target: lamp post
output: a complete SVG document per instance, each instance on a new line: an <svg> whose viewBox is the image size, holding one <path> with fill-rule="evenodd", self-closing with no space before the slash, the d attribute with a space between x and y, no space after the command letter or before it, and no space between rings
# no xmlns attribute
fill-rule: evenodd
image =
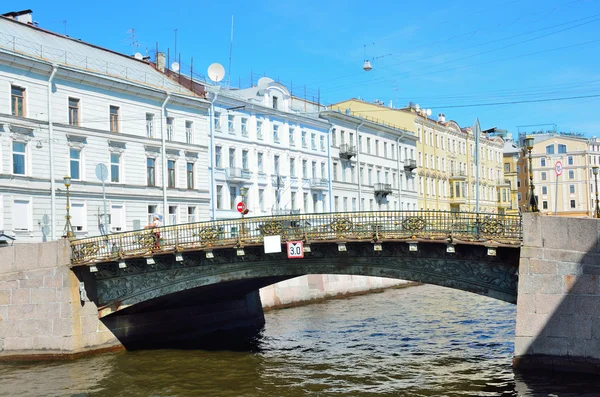
<svg viewBox="0 0 600 397"><path fill-rule="evenodd" d="M70 209L70 193L69 188L71 184L71 176L66 176L62 179L64 179L64 184L66 188L66 215L65 217L66 221L63 236L70 239L75 237L71 222Z"/></svg>
<svg viewBox="0 0 600 397"><path fill-rule="evenodd" d="M600 218L600 208L598 196L598 177L599 167L597 166L593 166L592 169L595 181L595 218Z"/></svg>
<svg viewBox="0 0 600 397"><path fill-rule="evenodd" d="M529 199L529 210L532 212L539 212L537 201L535 194L533 181L532 158L532 151L534 143L534 137L528 137L524 140L524 144L528 151L528 155L529 165L528 169L529 171L530 186Z"/></svg>

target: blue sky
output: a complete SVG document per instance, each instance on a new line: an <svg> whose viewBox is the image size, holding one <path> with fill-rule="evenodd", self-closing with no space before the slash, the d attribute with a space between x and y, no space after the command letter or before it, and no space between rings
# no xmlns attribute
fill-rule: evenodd
<svg viewBox="0 0 600 397"><path fill-rule="evenodd" d="M209 64L219 61L231 74L232 84L249 85L251 71L255 77L265 75L293 86L294 94L303 95L305 84L310 98L320 93L321 101L327 104L355 97L403 106L412 101L432 110L433 114L443 113L463 126L471 125L477 116L483 128L497 126L516 133L520 125L555 123L561 131L581 132L588 136L600 134L600 0L497 0L493 1L433 0L427 2L389 1L356 1L332 2L309 0L300 2L268 1L182 1L170 3L152 0L143 2L107 0L85 3L71 1L19 0L0 8L1 12L31 8L40 27L61 33L121 52L131 54L133 50L153 54L158 43L161 51L175 53L175 28L177 32L177 51L181 56L183 69L188 69L193 56L194 71L204 74ZM232 15L234 19L233 60L229 71L229 53ZM365 58L372 60L373 70L367 73L361 69ZM139 47L132 47L128 31L133 28ZM501 102L522 102L508 105L474 106ZM586 97L578 99L547 101L555 98ZM520 128L527 131L551 126Z"/></svg>

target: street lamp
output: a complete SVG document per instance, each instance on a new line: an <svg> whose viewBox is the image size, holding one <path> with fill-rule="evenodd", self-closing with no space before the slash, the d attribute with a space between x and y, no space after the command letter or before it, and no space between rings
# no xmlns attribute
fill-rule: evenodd
<svg viewBox="0 0 600 397"><path fill-rule="evenodd" d="M599 168L598 166L594 166L593 165L592 170L595 180L595 218L600 218L600 208L598 196L598 176Z"/></svg>
<svg viewBox="0 0 600 397"><path fill-rule="evenodd" d="M533 180L532 159L532 151L534 143L534 137L528 137L524 140L524 144L528 151L529 165L530 192L529 193L529 210L532 212L537 212L539 211L536 197L535 196Z"/></svg>
<svg viewBox="0 0 600 397"><path fill-rule="evenodd" d="M62 179L64 180L64 184L66 188L66 217L65 215L66 222L63 234L62 236L70 239L75 237L75 235L71 224L70 207L70 193L69 188L71 184L71 176L66 176Z"/></svg>

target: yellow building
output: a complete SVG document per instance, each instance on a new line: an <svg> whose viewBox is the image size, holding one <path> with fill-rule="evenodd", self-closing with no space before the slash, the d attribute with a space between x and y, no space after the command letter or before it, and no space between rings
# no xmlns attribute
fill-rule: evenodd
<svg viewBox="0 0 600 397"><path fill-rule="evenodd" d="M356 99L351 99L330 106L336 110L413 132L417 138L416 169L410 173L417 179L418 193L418 205L420 209L433 210L476 211L476 198L475 137L471 128L462 128L452 120L447 121L442 113L435 119L431 118L426 110L415 106L399 109L388 107L378 103L371 103ZM502 168L502 158L503 140L497 136L489 138L484 134L480 134L479 212L503 212L510 204L508 197L508 185L504 183ZM507 199L500 205L498 198L503 196Z"/></svg>
<svg viewBox="0 0 600 397"><path fill-rule="evenodd" d="M521 168L520 160L522 152L522 150L512 138L508 138L504 140L503 159L504 162L503 167L504 180L509 192L509 203L505 210L505 214L519 214L519 188L521 188L521 184L519 181L519 172ZM504 197L499 197L500 204L502 204Z"/></svg>
<svg viewBox="0 0 600 397"><path fill-rule="evenodd" d="M585 137L556 133L551 134L533 134L534 142L531 154L534 190L540 212L560 216L593 216L595 188L592 171L598 153L594 149L597 144L594 140L590 141ZM525 150L523 152L518 177L520 181L519 205L522 210L526 211L528 207L529 189L528 158ZM557 176L556 165L559 161L562 165L562 174Z"/></svg>

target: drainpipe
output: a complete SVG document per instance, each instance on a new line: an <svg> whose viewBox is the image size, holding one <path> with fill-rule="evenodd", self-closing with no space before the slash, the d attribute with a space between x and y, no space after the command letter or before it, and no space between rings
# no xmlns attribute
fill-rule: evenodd
<svg viewBox="0 0 600 397"><path fill-rule="evenodd" d="M328 186L329 204L328 202L329 209L329 213L333 213L332 204L332 199L333 201L332 194L332 169L331 146L331 136L333 129L334 128L332 123L330 121L330 126L328 135L327 136L328 158L328 173L329 179Z"/></svg>
<svg viewBox="0 0 600 397"><path fill-rule="evenodd" d="M398 171L397 178L398 194L398 198L399 210L402 210L401 191L401 182L400 161L400 156L402 151L401 150L400 143L403 137L404 137L405 132L406 131L402 130L402 134L398 137L396 142L397 144L397 151L398 149L397 158L397 167Z"/></svg>
<svg viewBox="0 0 600 397"><path fill-rule="evenodd" d="M215 210L216 200L214 190L215 192L215 176L214 169L215 167L214 160L215 162L214 155L215 148L214 143L214 132L213 128L214 120L214 103L219 95L217 91L210 103L209 129L210 133L210 184L209 188L210 194L210 200L211 220L215 220Z"/></svg>
<svg viewBox="0 0 600 397"><path fill-rule="evenodd" d="M52 67L52 71L48 81L48 129L49 137L48 141L49 145L49 155L50 177L51 203L51 236L52 240L56 240L56 214L55 175L54 164L53 135L52 106L52 86L55 75L59 67L55 64Z"/></svg>
<svg viewBox="0 0 600 397"><path fill-rule="evenodd" d="M166 92L166 97L164 101L161 106L161 150L162 162L163 196L163 222L166 223L166 219L168 215L167 190L168 181L167 176L167 169L166 148L165 123L166 106L171 97L170 93Z"/></svg>
<svg viewBox="0 0 600 397"><path fill-rule="evenodd" d="M358 182L358 204L359 212L363 210L361 205L362 199L362 179L360 169L360 149L358 145L358 142L360 142L359 136L360 134L359 130L365 122L361 120L356 129L356 143L355 145L357 154Z"/></svg>

